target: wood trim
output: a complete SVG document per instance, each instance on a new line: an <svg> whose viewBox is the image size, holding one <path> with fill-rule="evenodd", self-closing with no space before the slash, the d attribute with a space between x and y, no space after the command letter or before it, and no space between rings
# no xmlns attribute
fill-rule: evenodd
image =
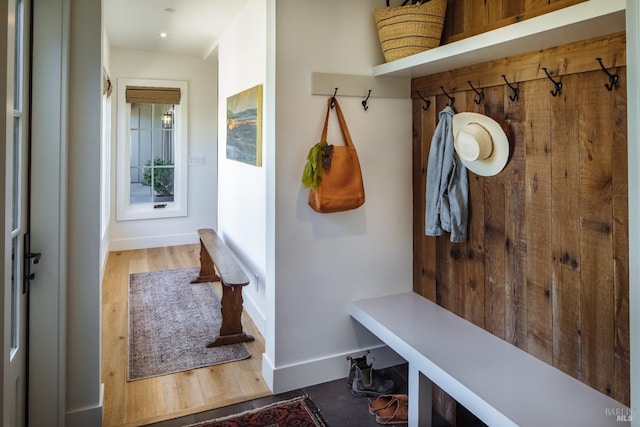
<svg viewBox="0 0 640 427"><path fill-rule="evenodd" d="M460 69L448 71L418 78L412 80L411 90L412 98L419 99L416 91L420 91L423 96L438 95L442 94L440 86L444 86L448 93L469 90L468 80L477 88L484 88L493 86L506 85L502 75L506 75L509 82L516 83L546 78L546 74L542 68L546 67L553 76L560 76L597 70L601 69L596 57L602 58L604 66L615 73L615 68L626 66L626 32L612 35L535 52L492 61ZM603 84L607 82L606 77Z"/></svg>
<svg viewBox="0 0 640 427"><path fill-rule="evenodd" d="M604 37L417 78L412 81L413 115L414 291L587 384L627 405L630 401L629 260L629 218L628 213L626 40L624 32ZM447 235L437 238L424 236L425 182L428 154L439 113L449 101L441 92L441 84L456 99L454 110L480 112L500 121L511 142L510 162L502 173L493 177L470 176L470 242L451 244ZM434 407L452 423L459 413L452 401L440 389L433 393ZM564 86L557 98L548 93L555 88L541 68L546 67ZM620 78L614 90L606 91L608 80L597 59ZM520 97L514 100L502 74L520 88ZM484 92L484 100L477 106L469 82ZM428 110L417 92L431 103Z"/></svg>
<svg viewBox="0 0 640 427"><path fill-rule="evenodd" d="M587 0L556 0L548 4L548 0L540 1L528 0L526 5L521 1L503 2L507 4L498 4L501 2L485 2L480 6L476 0L464 1L462 17L457 18L452 15L459 15L459 1L448 2L447 21L442 39L442 45L454 42L529 19L580 3ZM463 32L447 35L446 30L455 24L460 25L462 19L465 28Z"/></svg>

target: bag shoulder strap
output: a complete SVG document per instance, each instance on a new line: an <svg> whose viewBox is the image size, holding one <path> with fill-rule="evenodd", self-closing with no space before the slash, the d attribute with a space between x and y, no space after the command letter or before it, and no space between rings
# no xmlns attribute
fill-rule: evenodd
<svg viewBox="0 0 640 427"><path fill-rule="evenodd" d="M335 97L329 97L327 104L327 111L324 125L321 138L321 141L326 141L327 139L329 116L331 111L332 105L336 107L335 108L340 126L345 142L345 146L354 146L345 120L338 102Z"/></svg>

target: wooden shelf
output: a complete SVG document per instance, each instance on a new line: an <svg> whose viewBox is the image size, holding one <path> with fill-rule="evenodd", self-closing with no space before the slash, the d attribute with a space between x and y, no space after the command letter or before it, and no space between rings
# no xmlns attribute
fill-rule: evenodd
<svg viewBox="0 0 640 427"><path fill-rule="evenodd" d="M625 31L625 14L626 0L590 0L585 2L455 42L388 63L373 67L373 76L409 77L413 78L465 67L497 59L535 51L570 43Z"/></svg>

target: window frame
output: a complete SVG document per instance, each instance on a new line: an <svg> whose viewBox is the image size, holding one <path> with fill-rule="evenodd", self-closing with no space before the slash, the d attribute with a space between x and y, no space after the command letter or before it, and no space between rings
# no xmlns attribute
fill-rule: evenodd
<svg viewBox="0 0 640 427"><path fill-rule="evenodd" d="M188 125L188 82L177 80L161 80L118 78L117 115L118 119L117 132L117 209L116 220L120 221L180 217L187 216L187 185ZM131 146L130 133L131 104L126 102L126 90L128 86L180 88L181 94L180 103L175 105L175 146L174 158L175 162L174 177L174 200L170 202L163 202L164 208L153 208L159 204L153 202L130 204L130 190L131 186L130 177Z"/></svg>

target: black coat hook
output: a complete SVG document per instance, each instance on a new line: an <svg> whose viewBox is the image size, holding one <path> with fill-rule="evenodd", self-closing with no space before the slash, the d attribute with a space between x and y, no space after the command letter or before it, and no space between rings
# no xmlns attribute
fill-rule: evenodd
<svg viewBox="0 0 640 427"><path fill-rule="evenodd" d="M445 90L443 86L440 86L441 89L444 95L445 95L449 98L450 102L450 104L447 104L452 108L455 102L455 97L450 96Z"/></svg>
<svg viewBox="0 0 640 427"><path fill-rule="evenodd" d="M555 81L551 76L547 70L547 68L543 68L549 80L555 85L555 89L549 92L555 97L557 96L559 92L562 88L563 87L562 82L558 81Z"/></svg>
<svg viewBox="0 0 640 427"><path fill-rule="evenodd" d="M480 91L475 88L472 84L471 81L468 81L468 83L471 88L476 94L476 95L474 98L474 102L478 105L481 103L484 97L484 95L483 91Z"/></svg>
<svg viewBox="0 0 640 427"><path fill-rule="evenodd" d="M331 105L330 107L332 110L335 106L335 98L337 94L338 89L336 86L334 93L332 97Z"/></svg>
<svg viewBox="0 0 640 427"><path fill-rule="evenodd" d="M602 69L607 75L609 79L609 83L604 85L609 91L612 91L613 87L617 85L619 78L617 74L613 74L609 72L603 64L602 59L603 58L597 58L595 59L599 62Z"/></svg>
<svg viewBox="0 0 640 427"><path fill-rule="evenodd" d="M362 102L363 107L365 111L368 110L369 107L368 107L367 103L371 94L372 90L369 90L368 93L367 97Z"/></svg>
<svg viewBox="0 0 640 427"><path fill-rule="evenodd" d="M516 100L519 96L519 88L514 86L507 80L506 75L502 75L502 76L506 83L513 92L513 95L509 96L509 98L512 102Z"/></svg>
<svg viewBox="0 0 640 427"><path fill-rule="evenodd" d="M429 109L431 102L431 101L425 98L421 95L419 91L416 90L416 92L420 99L425 102L425 105L421 108L426 111Z"/></svg>

